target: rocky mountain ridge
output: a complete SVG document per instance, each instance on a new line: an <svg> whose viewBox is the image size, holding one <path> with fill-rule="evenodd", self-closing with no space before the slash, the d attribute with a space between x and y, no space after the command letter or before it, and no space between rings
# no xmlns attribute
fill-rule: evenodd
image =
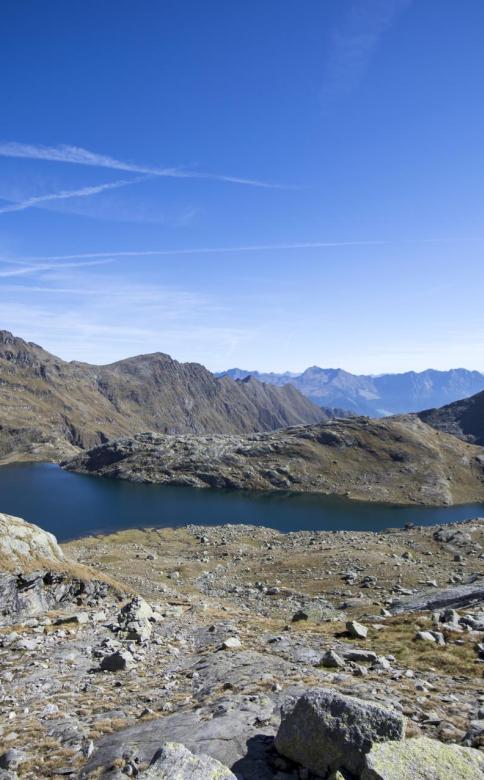
<svg viewBox="0 0 484 780"><path fill-rule="evenodd" d="M399 374L367 375L355 375L341 369L323 368L312 366L300 374L287 372L281 374L242 370L237 368L222 372L218 375L241 379L251 376L263 382L280 386L291 384L318 405L323 406L343 408L356 414L374 417L403 413L416 412L432 407L438 407L467 397L484 390L484 373L462 369L454 369L447 371L438 371L430 369L420 372L411 371Z"/></svg>
<svg viewBox="0 0 484 780"><path fill-rule="evenodd" d="M299 426L266 433L246 435L175 436L147 433L106 443L87 451L62 464L66 469L100 476L173 485L259 490L277 490L334 494L360 500L398 504L418 503L440 505L484 500L484 450L436 430L414 416L378 419L356 418L331 421L310 426Z"/></svg>
<svg viewBox="0 0 484 780"><path fill-rule="evenodd" d="M418 415L423 421L440 431L454 435L463 440L479 445L484 447L484 391L469 398L463 399L437 409L430 409L422 412Z"/></svg>
<svg viewBox="0 0 484 780"><path fill-rule="evenodd" d="M279 388L252 380L238 382L228 378L218 379L197 363L179 363L163 353L137 356L105 366L63 361L33 343L23 341L6 331L0 331L0 459L61 459L81 448L90 447L112 438L148 430L176 433L231 433L269 430L290 425L317 422L328 415L290 386Z"/></svg>

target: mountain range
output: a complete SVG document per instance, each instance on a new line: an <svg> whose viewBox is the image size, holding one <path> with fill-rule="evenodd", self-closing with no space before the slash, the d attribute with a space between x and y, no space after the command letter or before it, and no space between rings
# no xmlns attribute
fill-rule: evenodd
<svg viewBox="0 0 484 780"><path fill-rule="evenodd" d="M236 381L229 377L218 378L198 363L180 363L163 353L138 356L103 366L64 361L35 344L16 337L7 331L0 331L0 458L57 459L74 453L79 448L91 447L112 438L147 431L170 433L247 433L270 430L291 425L315 423L328 418L328 414L290 385L279 387L261 383L255 379Z"/></svg>
<svg viewBox="0 0 484 780"><path fill-rule="evenodd" d="M289 372L279 373L263 373L256 371L248 371L236 368L217 374L217 376L228 376L234 379L243 379L249 376L266 383L278 386L292 385L313 402L323 407L337 407L353 413L375 417L420 411L434 407L439 407L478 393L484 390L484 373L459 368L446 371L428 370L420 372L408 372L399 374L367 375L356 375L340 369L326 369L314 366L299 374Z"/></svg>

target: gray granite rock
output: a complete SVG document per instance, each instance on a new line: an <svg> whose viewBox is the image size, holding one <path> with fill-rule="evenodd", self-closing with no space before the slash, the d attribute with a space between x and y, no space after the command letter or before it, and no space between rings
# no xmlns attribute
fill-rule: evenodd
<svg viewBox="0 0 484 780"><path fill-rule="evenodd" d="M80 774L80 780L89 777L89 773L97 769L105 772L106 778L110 777L107 769L127 752L137 757L139 761L150 762L158 748L166 742L179 742L196 755L205 754L219 761L245 780L273 780L273 774L269 767L268 756L277 726L271 722L274 706L267 697L233 695L215 701L209 706L195 710L183 711L158 719L141 722L134 726L103 737L98 741L93 754Z"/></svg>
<svg viewBox="0 0 484 780"><path fill-rule="evenodd" d="M403 739L405 727L404 719L400 714L370 702L343 695L331 689L313 689L283 708L281 724L276 737L275 746L280 754L300 764L307 769L322 776L338 769L344 769L357 774L362 768L364 755L369 752L375 743Z"/></svg>
<svg viewBox="0 0 484 780"><path fill-rule="evenodd" d="M180 743L168 742L157 751L148 769L142 773L143 780L236 780L235 776L230 770L215 759L203 754L195 755Z"/></svg>
<svg viewBox="0 0 484 780"><path fill-rule="evenodd" d="M477 750L422 737L398 742L388 742L374 745L371 750L365 757L361 780L477 780L484 777L484 754Z"/></svg>

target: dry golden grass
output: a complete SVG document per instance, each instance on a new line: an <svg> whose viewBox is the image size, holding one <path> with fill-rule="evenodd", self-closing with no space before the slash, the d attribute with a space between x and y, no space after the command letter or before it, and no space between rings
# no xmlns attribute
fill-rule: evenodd
<svg viewBox="0 0 484 780"><path fill-rule="evenodd" d="M405 666L425 671L435 671L456 677L483 679L484 671L476 661L475 640L464 633L446 632L447 645L443 646L424 641L415 640L415 633L422 628L422 622L417 615L403 616L385 620L385 630L372 633L371 643L374 650L382 654L393 654L400 663ZM452 644L453 639L462 640L463 644ZM427 629L433 627L428 623L424 623Z"/></svg>

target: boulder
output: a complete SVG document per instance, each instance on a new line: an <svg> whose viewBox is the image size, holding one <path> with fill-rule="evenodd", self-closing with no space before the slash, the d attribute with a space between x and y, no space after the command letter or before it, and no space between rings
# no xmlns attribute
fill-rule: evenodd
<svg viewBox="0 0 484 780"><path fill-rule="evenodd" d="M35 525L29 523L20 518L0 513L0 567L4 570L10 571L22 569L26 562L31 568L32 562L47 561L62 561L64 557L63 553L54 536Z"/></svg>
<svg viewBox="0 0 484 780"><path fill-rule="evenodd" d="M0 768L7 770L17 770L28 758L27 754L22 751L15 748L12 748L0 755Z"/></svg>
<svg viewBox="0 0 484 780"><path fill-rule="evenodd" d="M156 753L148 769L142 773L142 778L148 780L236 780L235 775L226 767L215 759L205 754L195 755L180 743L168 742Z"/></svg>
<svg viewBox="0 0 484 780"><path fill-rule="evenodd" d="M323 667L330 668L344 668L345 664L344 660L332 649L328 649L323 655L321 659L320 663Z"/></svg>
<svg viewBox="0 0 484 780"><path fill-rule="evenodd" d="M369 752L375 743L403 739L405 724L403 715L374 703L343 695L331 689L312 689L296 700L288 703L282 710L282 718L275 742L276 749L282 755L300 764L307 769L324 777L329 773L339 769L358 774L362 767L364 755Z"/></svg>
<svg viewBox="0 0 484 780"><path fill-rule="evenodd" d="M473 748L462 747L454 744L447 744L425 737L421 737L397 742L389 742L373 745L372 749L365 757L361 780L475 780L484 777L484 754Z"/></svg>
<svg viewBox="0 0 484 780"><path fill-rule="evenodd" d="M235 637L230 637L226 639L222 642L221 649L226 649L228 650L233 649L237 649L241 647L241 642L239 638L234 636Z"/></svg>
<svg viewBox="0 0 484 780"><path fill-rule="evenodd" d="M368 632L368 628L356 621L348 621L346 624L346 630L352 638L357 638L366 639Z"/></svg>
<svg viewBox="0 0 484 780"><path fill-rule="evenodd" d="M374 651L366 650L353 649L349 651L344 653L344 658L348 661L352 661L357 663L368 662L376 662L377 658L377 654Z"/></svg>
<svg viewBox="0 0 484 780"><path fill-rule="evenodd" d="M434 643L436 642L436 639L432 632L428 631L417 631L415 635L415 640L420 641L426 641Z"/></svg>
<svg viewBox="0 0 484 780"><path fill-rule="evenodd" d="M128 670L135 666L135 662L131 653L127 650L119 650L111 654L105 656L101 661L100 668L103 671L108 671L112 672Z"/></svg>

